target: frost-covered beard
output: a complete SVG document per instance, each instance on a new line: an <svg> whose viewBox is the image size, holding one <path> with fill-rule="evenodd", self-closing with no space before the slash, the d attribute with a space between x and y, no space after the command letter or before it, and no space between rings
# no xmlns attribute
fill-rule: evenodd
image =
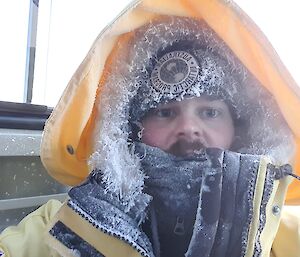
<svg viewBox="0 0 300 257"><path fill-rule="evenodd" d="M136 142L136 152L140 155L142 167L147 177L144 191L153 197L151 205L154 210L157 227L158 240L161 256L167 257L198 256L218 256L222 252L225 256L238 257L243 256L243 250L247 242L247 233L252 215L253 187L258 171L260 156L245 155L215 148L208 148L192 156L184 157L178 157L151 146ZM150 219L153 220L153 214Z"/></svg>

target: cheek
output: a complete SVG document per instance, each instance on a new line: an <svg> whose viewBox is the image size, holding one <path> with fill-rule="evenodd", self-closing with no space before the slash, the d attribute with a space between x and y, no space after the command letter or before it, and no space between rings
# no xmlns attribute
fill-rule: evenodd
<svg viewBox="0 0 300 257"><path fill-rule="evenodd" d="M233 138L234 138L232 134L228 134L224 133L222 137L217 138L216 141L218 147L224 149L230 149L231 146L233 142Z"/></svg>
<svg viewBox="0 0 300 257"><path fill-rule="evenodd" d="M224 149L230 149L234 139L234 128L232 124L228 124L228 126L218 126L218 128L214 130L213 131L210 135L211 140L213 148L214 147L216 147Z"/></svg>
<svg viewBox="0 0 300 257"><path fill-rule="evenodd" d="M147 145L157 147L163 150L166 150L168 146L167 145L167 132L165 129L159 128L151 123L144 122L146 123L142 123L143 128L142 132L142 136L141 141Z"/></svg>

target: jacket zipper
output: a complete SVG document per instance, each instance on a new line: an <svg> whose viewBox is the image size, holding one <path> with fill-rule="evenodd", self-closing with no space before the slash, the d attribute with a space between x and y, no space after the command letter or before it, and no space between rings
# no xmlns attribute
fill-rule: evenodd
<svg viewBox="0 0 300 257"><path fill-rule="evenodd" d="M176 221L176 223L173 231L174 233L175 234L179 236L183 236L185 233L184 220L185 219L179 216L177 216Z"/></svg>

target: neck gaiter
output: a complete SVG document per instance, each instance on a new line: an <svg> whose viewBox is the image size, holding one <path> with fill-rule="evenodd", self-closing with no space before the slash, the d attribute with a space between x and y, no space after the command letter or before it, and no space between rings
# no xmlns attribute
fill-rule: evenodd
<svg viewBox="0 0 300 257"><path fill-rule="evenodd" d="M251 205L259 160L259 156L243 155L218 149L208 149L189 157L178 157L164 152L157 148L137 143L136 150L141 156L141 164L148 177L145 182L145 192L153 197L151 206L154 210L154 215L151 219L156 219L157 238L153 240L159 242L160 257L205 256L226 256L237 257L242 255L243 248L247 240L246 236L252 213Z"/></svg>

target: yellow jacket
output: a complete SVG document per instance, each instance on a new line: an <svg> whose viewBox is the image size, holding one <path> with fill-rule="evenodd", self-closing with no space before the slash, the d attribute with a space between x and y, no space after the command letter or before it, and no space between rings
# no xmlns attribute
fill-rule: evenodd
<svg viewBox="0 0 300 257"><path fill-rule="evenodd" d="M4 230L0 236L0 254L5 253L4 257L58 257L60 255L50 249L45 239L45 235L50 221L55 215L61 207L61 203L57 201L50 201L32 213L22 220L17 227L10 227ZM279 227L276 234L266 232L265 235L266 244L272 244L272 249L270 253L264 253L263 257L298 257L300 253L300 220L299 218L300 206L284 206L281 214ZM108 239L103 243L109 248L114 249L115 245L113 240ZM279 216L275 216L271 214L272 219L276 219L279 220ZM274 232L274 224L270 224L269 226ZM124 257L134 256L129 254L130 255L120 255ZM122 247L129 248L126 245ZM132 250L128 252L132 254Z"/></svg>
<svg viewBox="0 0 300 257"><path fill-rule="evenodd" d="M52 200L27 216L20 222L18 226L14 227L10 227L6 229L1 233L0 238L0 256L2 256L1 253L5 253L4 257L11 256L9 257L26 256L49 256L53 257L60 256L56 253L51 253L51 250L44 240L44 235L46 232L46 226L50 221L56 213L61 206L60 201Z"/></svg>
<svg viewBox="0 0 300 257"><path fill-rule="evenodd" d="M100 99L106 80L119 45L126 44L132 38L132 31L139 28L153 19L164 19L167 15L188 17L205 21L229 47L239 59L257 79L267 91L273 95L284 117L294 136L296 147L296 151L293 162L294 169L299 172L300 164L300 112L300 90L265 37L252 21L236 6L231 1L219 0L142 0L134 2L108 27L97 38L88 54L70 81L62 97L48 121L44 133L42 145L42 160L50 174L60 182L70 185L75 185L83 181L91 169L88 165L89 156L95 151L93 134L96 126L96 121L101 112L98 108ZM287 204L300 204L300 191L296 182L292 183L286 196L289 179L285 178L275 183L266 211L267 219L265 227L261 234L263 252L262 257L295 257L300 256L300 206L283 206L285 199ZM59 219L72 222L76 221L76 215L65 215L68 211L68 207L65 203L62 208L60 203L52 201L31 214L22 221L18 227L8 228L0 235L0 252L4 252L6 256L57 256L45 243L45 238L40 236ZM93 231L100 242L96 242L91 238L90 244L101 251L105 256L114 257L141 256L135 250L123 242L98 231ZM261 162L261 176L257 181L254 200L254 216L249 233L247 256L252 256L256 233L259 224L261 200L265 178L265 173L267 162ZM78 234L87 237L85 231L78 229ZM87 228L90 224L83 223Z"/></svg>

